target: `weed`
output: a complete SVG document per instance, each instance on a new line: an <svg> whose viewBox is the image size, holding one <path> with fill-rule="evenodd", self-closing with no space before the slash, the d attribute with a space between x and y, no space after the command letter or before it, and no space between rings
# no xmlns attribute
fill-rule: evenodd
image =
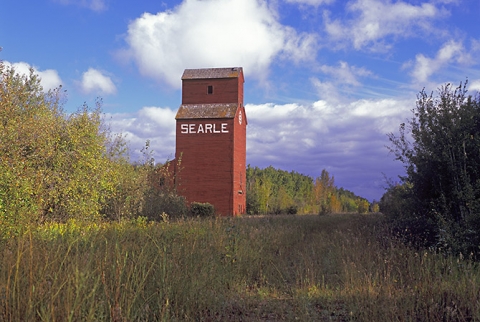
<svg viewBox="0 0 480 322"><path fill-rule="evenodd" d="M388 321L392 320L405 321L460 321L479 320L480 272L477 264L467 257L450 257L428 251L417 252L390 238L386 238L380 215L351 215L293 216L194 219L152 223L143 218L112 223L85 224L71 221L62 225L52 224L33 229L26 234L1 241L0 284L0 321L261 321L269 320L308 321Z"/></svg>

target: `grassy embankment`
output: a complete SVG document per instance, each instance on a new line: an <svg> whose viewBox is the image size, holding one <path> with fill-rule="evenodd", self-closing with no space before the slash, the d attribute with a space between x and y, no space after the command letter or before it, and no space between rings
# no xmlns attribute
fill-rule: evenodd
<svg viewBox="0 0 480 322"><path fill-rule="evenodd" d="M18 238L0 241L0 321L275 321L281 320L294 321L453 321L480 320L480 269L472 261L411 250L390 239L383 238L383 229L376 215L333 215L221 219L147 225L140 223L96 225L83 228L75 225L47 227Z"/></svg>

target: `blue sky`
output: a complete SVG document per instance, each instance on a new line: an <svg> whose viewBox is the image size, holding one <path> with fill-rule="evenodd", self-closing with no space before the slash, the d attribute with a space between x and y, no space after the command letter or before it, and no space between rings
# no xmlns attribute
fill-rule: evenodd
<svg viewBox="0 0 480 322"><path fill-rule="evenodd" d="M447 81L456 84L468 78L470 93L480 91L480 0L349 0L186 0L182 1L120 0L4 0L0 10L0 59L24 73L32 66L41 77L45 90L62 85L67 92L66 111L73 112L84 103L94 106L96 97L102 97L106 120L112 131L123 133L129 142L132 160L138 158L146 140L150 140L158 163L173 158L175 150L175 115L181 100L181 77L183 69L242 66L245 74L245 102L248 121L247 136L247 163L263 168L269 166L289 171L293 170L316 178L324 168L335 177L335 184L371 200L379 200L384 191L386 177L395 180L403 173L403 168L386 149L388 133L393 132L410 116L418 92L423 88L432 92Z"/></svg>

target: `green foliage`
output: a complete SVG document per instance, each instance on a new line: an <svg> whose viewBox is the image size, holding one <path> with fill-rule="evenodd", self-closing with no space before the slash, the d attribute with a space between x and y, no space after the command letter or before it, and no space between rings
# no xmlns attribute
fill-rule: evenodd
<svg viewBox="0 0 480 322"><path fill-rule="evenodd" d="M458 253L478 253L480 240L480 169L477 164L480 159L480 95L475 96L467 95L467 82L454 89L448 84L440 88L436 96L423 91L419 93L416 107L413 111L413 116L407 124L401 124L398 136L390 133L391 148L397 159L404 163L407 173L403 180L412 192L406 196L408 207L404 210L409 213L400 216L408 222L421 220L426 226L418 229L433 231L425 241L427 245L432 245ZM414 142L409 141L410 136Z"/></svg>
<svg viewBox="0 0 480 322"><path fill-rule="evenodd" d="M251 187L247 185L248 190L246 194L246 211L248 215L256 215L260 214L260 202L258 194L259 193L258 189L254 188Z"/></svg>
<svg viewBox="0 0 480 322"><path fill-rule="evenodd" d="M40 150L50 130L47 124L35 119L37 114L49 116L45 95L41 92L41 88L37 76L31 71L30 77L16 75L14 70L6 67L0 62L0 195L3 211L0 212L0 228L4 235L16 234L26 224L36 217L40 210L36 202L37 187L41 184L41 180L32 169L41 153L46 151ZM51 98L55 93L48 93ZM35 133L37 129L41 129L39 133Z"/></svg>
<svg viewBox="0 0 480 322"><path fill-rule="evenodd" d="M178 195L176 190L174 174L171 169L174 161L168 162L164 164L156 164L153 156L153 152L150 148L150 143L148 140L142 151L144 155L143 163L131 165L127 160L121 159L115 160L114 164L117 168L116 175L117 184L103 211L108 218L114 220L131 219L140 216L156 221L163 221L162 215L167 214L170 219L177 219L185 217L188 211L184 197Z"/></svg>
<svg viewBox="0 0 480 322"><path fill-rule="evenodd" d="M264 169L254 168L247 166L247 214L305 214L318 213L323 215L331 213L350 212L357 212L359 198L367 203L367 210L369 205L366 200L357 196L353 193L342 188L337 188L334 183L334 178L324 169L319 177L314 180L308 176L300 174L294 171L288 172L281 170L275 169L271 166Z"/></svg>
<svg viewBox="0 0 480 322"><path fill-rule="evenodd" d="M50 161L44 168L50 180L44 184L46 195L43 212L46 219L63 221L69 218L91 220L100 216L100 212L109 194L113 193L116 182L112 172L115 170L106 153L106 132L102 130L100 106L98 101L96 110L91 110L85 105L77 112L63 119L58 119L56 126L63 125L57 136L55 152Z"/></svg>
<svg viewBox="0 0 480 322"><path fill-rule="evenodd" d="M369 211L369 207L370 205L368 201L364 199L358 199L357 201L357 205L358 213L363 214L367 213Z"/></svg>
<svg viewBox="0 0 480 322"><path fill-rule="evenodd" d="M292 215L294 215L298 213L298 207L296 206L290 206L286 208L286 213Z"/></svg>
<svg viewBox="0 0 480 322"><path fill-rule="evenodd" d="M269 213L276 214L281 214L304 213L309 212L310 200L312 197L313 187L312 178L298 173L294 171L290 172L275 169L271 166L264 169L247 165L247 214L265 214Z"/></svg>
<svg viewBox="0 0 480 322"><path fill-rule="evenodd" d="M435 239L438 233L438 228L433 220L427 216L423 216L415 209L415 205L412 201L414 192L411 184L407 183L401 184L390 184L386 192L382 197L379 204L381 212L389 217L389 224L393 235L402 239L407 243L411 244L417 247L421 246L434 244Z"/></svg>
<svg viewBox="0 0 480 322"><path fill-rule="evenodd" d="M213 217L215 216L215 210L213 205L209 203L206 203L192 202L190 206L190 215L193 217L198 217L202 218Z"/></svg>
<svg viewBox="0 0 480 322"><path fill-rule="evenodd" d="M103 206L102 213L107 219L120 221L121 220L134 218L140 215L143 209L145 192L148 186L144 169L138 166L134 166L124 159L118 159L112 165L112 174L116 183L112 193L108 195Z"/></svg>
<svg viewBox="0 0 480 322"><path fill-rule="evenodd" d="M108 133L103 127L100 108L102 101L98 101L95 109L91 109L85 104L75 113L66 116L62 108L63 93L60 88L44 93L40 84L40 79L31 70L29 75L23 76L16 73L14 69L0 65L0 159L0 194L3 200L2 229L12 232L33 223L48 221L65 221L71 218L86 220L92 220L99 217L106 199L114 190L116 184L114 172L116 169L107 152Z"/></svg>
<svg viewBox="0 0 480 322"><path fill-rule="evenodd" d="M153 157L153 152L150 148L150 144L148 140L143 150L144 156L144 164L140 167L146 176L146 181L144 188L142 215L152 220L163 220L162 216L165 212L172 219L184 218L188 214L188 209L185 198L177 194L175 175L173 167L180 169L180 164L181 160L176 160L162 164L155 165L155 161Z"/></svg>
<svg viewBox="0 0 480 322"><path fill-rule="evenodd" d="M318 207L318 211L319 215L324 215L329 214L333 212L338 212L338 210L333 208L332 201L336 188L334 182L334 176L330 177L330 174L324 168L321 173L320 177L316 178L315 183L315 202Z"/></svg>
<svg viewBox="0 0 480 322"><path fill-rule="evenodd" d="M376 213L380 212L380 206L378 202L374 200L374 201L371 205L371 207L370 205L371 211L372 213Z"/></svg>
<svg viewBox="0 0 480 322"><path fill-rule="evenodd" d="M356 201L358 197L354 193L349 191L342 188L341 188L337 190L338 197L340 201L342 208L342 212L358 212L358 206Z"/></svg>
<svg viewBox="0 0 480 322"><path fill-rule="evenodd" d="M185 198L176 194L177 193L162 190L155 187L149 186L145 191L143 208L141 213L146 217L152 220L160 221L164 219L161 217L163 213L169 214L169 218L183 218L187 215L188 211Z"/></svg>
<svg viewBox="0 0 480 322"><path fill-rule="evenodd" d="M68 114L63 111L62 106L65 95L61 88L44 93L38 76L31 70L29 75L20 75L13 69L5 66L0 62L0 233L4 238L20 234L32 224L48 222L66 222L73 219L90 222L104 217L115 220L132 219L142 215L151 220L158 220L164 212L172 218L185 216L187 209L184 200L176 194L176 187L170 184L170 172L166 173L163 165L155 165L147 141L144 164L132 165L127 158L128 150L123 135L112 136L104 124L99 99L93 109L85 104L74 113ZM166 185L160 185L165 178L169 179Z"/></svg>

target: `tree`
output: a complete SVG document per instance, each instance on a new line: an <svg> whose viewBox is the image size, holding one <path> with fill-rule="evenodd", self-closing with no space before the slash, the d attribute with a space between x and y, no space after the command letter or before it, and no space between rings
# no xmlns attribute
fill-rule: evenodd
<svg viewBox="0 0 480 322"><path fill-rule="evenodd" d="M358 213L363 214L367 213L369 211L369 207L370 205L368 201L364 199L360 198L357 201L357 207Z"/></svg>
<svg viewBox="0 0 480 322"><path fill-rule="evenodd" d="M41 91L40 82L32 70L29 76L18 76L12 68L7 68L0 60L0 196L1 202L0 217L0 226L3 233L8 235L16 232L23 223L29 221L29 214L38 214L39 210L37 202L38 189L42 184L42 176L33 170L38 162L48 150L41 147L50 142L48 138L52 129L49 125L49 119L55 118L45 105L46 98ZM55 93L50 93L50 98L54 98Z"/></svg>
<svg viewBox="0 0 480 322"><path fill-rule="evenodd" d="M320 176L316 178L315 183L315 193L316 203L318 206L318 212L322 215L327 214L332 212L332 208L331 199L335 190L334 177L330 177L330 174L324 169L323 169Z"/></svg>
<svg viewBox="0 0 480 322"><path fill-rule="evenodd" d="M289 172L273 168L272 166L262 169L248 165L246 173L247 177L247 214L263 214L272 213L279 214L284 213L288 214L305 213L310 213L313 208L312 198L313 188L313 181L311 177L300 174L294 171Z"/></svg>
<svg viewBox="0 0 480 322"><path fill-rule="evenodd" d="M272 183L269 177L264 173L256 180L255 185L255 187L257 191L259 203L259 212L265 214L269 212L270 208L270 204L272 192Z"/></svg>
<svg viewBox="0 0 480 322"><path fill-rule="evenodd" d="M64 96L61 87L45 93L40 84L40 79L31 69L28 75L17 74L13 67L7 67L0 62L0 204L0 227L5 234L15 234L29 224L52 220L63 221L73 218L89 220L100 217L106 201L116 188L119 169L115 162L120 156L116 153L120 151L112 141L108 151L109 131L103 126L101 111L101 101L98 101L95 109L91 109L85 104L75 113L68 115L61 109Z"/></svg>
<svg viewBox="0 0 480 322"><path fill-rule="evenodd" d="M309 176L303 175L294 171L289 172L273 168L272 166L262 169L248 165L246 173L247 175L247 214L258 214L277 213L299 214L353 212L358 212L358 201L359 197L352 192L335 186L333 177L324 169L319 177L314 180Z"/></svg>
<svg viewBox="0 0 480 322"><path fill-rule="evenodd" d="M422 222L433 223L434 233L428 243L458 251L477 252L480 239L480 168L477 163L480 158L480 95L472 96L467 94L467 81L455 89L449 84L442 86L438 91L436 96L427 93L423 90L419 93L413 115L409 121L400 125L399 135L389 134L391 145L390 149L405 166L407 172L402 182L412 188L408 196L410 224L415 225L415 218L421 218Z"/></svg>

